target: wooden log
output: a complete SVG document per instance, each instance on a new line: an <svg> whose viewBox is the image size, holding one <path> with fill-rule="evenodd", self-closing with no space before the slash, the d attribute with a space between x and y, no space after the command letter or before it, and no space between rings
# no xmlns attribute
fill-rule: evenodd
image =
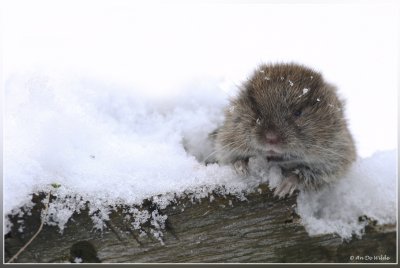
<svg viewBox="0 0 400 268"><path fill-rule="evenodd" d="M56 226L45 226L40 234L18 258L15 262L28 263L49 263L81 261L88 262L119 263L280 263L348 263L373 262L396 263L396 226L377 226L372 222L366 229L366 234L360 239L355 237L348 242L333 234L310 237L302 226L300 217L295 213L296 196L278 200L266 186L261 186L263 192L250 194L247 201L240 201L234 196L217 196L211 203L207 197L194 204L187 198L158 211L168 216L161 242L150 233L155 230L150 223L144 224L144 229L149 235L141 236L139 230L133 229L122 208L112 212L106 228L103 232L95 231L87 210L73 214L62 235ZM34 198L35 205L31 215L23 214L25 228L23 232L18 232L18 216L9 219L14 223L12 230L5 238L5 262L10 259L36 231L40 223L40 212L43 206L40 201L43 196ZM141 209L155 210L155 205L148 201Z"/></svg>

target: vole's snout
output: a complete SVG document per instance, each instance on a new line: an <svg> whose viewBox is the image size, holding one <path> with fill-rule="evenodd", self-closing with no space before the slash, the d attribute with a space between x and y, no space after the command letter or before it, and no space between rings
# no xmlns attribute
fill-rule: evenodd
<svg viewBox="0 0 400 268"><path fill-rule="evenodd" d="M271 130L267 131L266 130L265 136L265 140L268 145L278 145L282 143L282 140L280 136L274 131L269 131Z"/></svg>

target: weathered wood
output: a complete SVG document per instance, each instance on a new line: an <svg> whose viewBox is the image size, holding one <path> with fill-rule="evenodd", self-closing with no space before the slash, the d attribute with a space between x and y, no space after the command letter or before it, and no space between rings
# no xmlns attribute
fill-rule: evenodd
<svg viewBox="0 0 400 268"><path fill-rule="evenodd" d="M199 204L185 199L160 211L168 217L162 243L152 236L140 236L138 231L132 229L124 218L122 210L116 211L111 214L107 229L102 233L93 230L93 225L87 211L75 214L62 235L55 226L46 226L40 234L15 262L67 262L79 257L85 262L126 263L162 263L166 262L225 263L306 263L396 262L396 233L395 226L368 227L362 239L353 238L349 243L335 235L309 236L302 225L299 217L295 214L296 196L281 200L274 198L266 186L261 193L250 194L247 201L240 201L233 197L216 197L213 203L204 198ZM5 258L6 262L35 233L40 223L40 204L37 200L32 216L24 215L26 229L21 234L16 227L5 238ZM15 222L19 219L15 217L11 221ZM150 232L150 226L146 226L147 231Z"/></svg>

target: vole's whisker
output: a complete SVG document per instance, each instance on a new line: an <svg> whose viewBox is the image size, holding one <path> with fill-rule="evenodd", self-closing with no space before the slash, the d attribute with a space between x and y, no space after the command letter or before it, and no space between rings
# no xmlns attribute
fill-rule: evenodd
<svg viewBox="0 0 400 268"><path fill-rule="evenodd" d="M203 161L207 161L210 157L219 152L224 150L225 149L230 146L237 145L239 144L239 147L244 144L240 141L234 141L232 142L231 142L219 148L214 150L213 152L208 155L207 156ZM234 149L236 149L235 147Z"/></svg>
<svg viewBox="0 0 400 268"><path fill-rule="evenodd" d="M320 146L314 145L313 145L310 147L320 149L321 151L330 153L334 155L340 157L338 158L346 159L346 156L344 156L334 151Z"/></svg>

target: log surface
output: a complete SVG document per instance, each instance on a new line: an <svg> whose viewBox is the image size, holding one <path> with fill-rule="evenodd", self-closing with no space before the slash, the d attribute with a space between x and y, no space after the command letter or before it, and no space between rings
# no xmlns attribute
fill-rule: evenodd
<svg viewBox="0 0 400 268"><path fill-rule="evenodd" d="M262 192L249 195L247 201L240 201L233 196L217 197L211 202L206 198L194 203L186 199L159 211L168 217L161 242L152 235L140 235L138 230L132 228L121 211L112 212L105 231L95 231L87 210L74 214L61 235L57 227L45 225L42 231L37 237L18 258L15 262L28 263L48 263L69 262L77 259L86 262L121 263L289 263L346 263L375 262L396 263L396 226L370 226L366 228L366 234L360 239L354 238L350 241L345 241L333 234L310 237L301 224L301 220L295 212L296 196L280 200L274 197L267 187L262 187ZM11 232L5 236L5 258L6 262L29 240L39 227L42 204L37 197L31 215L23 215L25 230L19 233L17 221L22 219L16 216L10 219L14 224ZM149 224L144 230L151 234L151 228Z"/></svg>

